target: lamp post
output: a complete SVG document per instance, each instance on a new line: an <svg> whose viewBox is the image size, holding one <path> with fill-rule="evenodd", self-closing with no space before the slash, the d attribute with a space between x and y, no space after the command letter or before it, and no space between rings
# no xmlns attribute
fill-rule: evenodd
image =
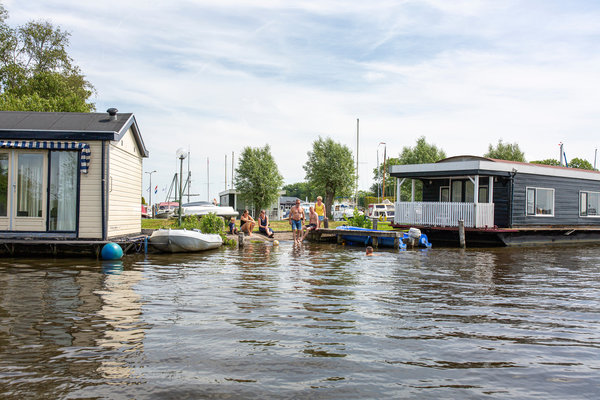
<svg viewBox="0 0 600 400"><path fill-rule="evenodd" d="M183 160L187 157L187 153L185 149L181 148L177 150L176 154L180 161L180 175L179 196L178 221L180 227L181 226L182 220L182 192L183 194L182 187L183 189L182 182L182 172Z"/></svg>
<svg viewBox="0 0 600 400"><path fill-rule="evenodd" d="M149 180L150 178L149 187L149 204L151 208L151 215L153 219L154 217L154 209L152 203L152 182L151 180L152 174L157 172L158 171L154 170L150 172L146 172L144 173L149 174Z"/></svg>
<svg viewBox="0 0 600 400"><path fill-rule="evenodd" d="M378 183L377 185L379 189L378 190L378 202L380 202L380 196L382 192L381 187L380 177L379 160L379 147L380 145L384 145L384 150L386 143L384 142L380 142L377 147L377 167ZM384 152L385 154L385 149Z"/></svg>

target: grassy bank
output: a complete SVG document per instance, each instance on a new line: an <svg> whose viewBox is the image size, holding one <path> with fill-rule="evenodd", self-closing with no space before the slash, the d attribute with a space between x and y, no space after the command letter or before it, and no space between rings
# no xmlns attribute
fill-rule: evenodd
<svg viewBox="0 0 600 400"><path fill-rule="evenodd" d="M142 221L142 229L152 229L171 228L175 228L177 224L177 219L151 219L143 218ZM280 221L273 221L269 224L273 230L277 232L291 232L291 226L288 220L284 220ZM336 228L337 226L344 225L346 221L331 221L329 224L329 228ZM236 220L236 225L239 229L239 220ZM257 225L253 231L258 231L258 227Z"/></svg>

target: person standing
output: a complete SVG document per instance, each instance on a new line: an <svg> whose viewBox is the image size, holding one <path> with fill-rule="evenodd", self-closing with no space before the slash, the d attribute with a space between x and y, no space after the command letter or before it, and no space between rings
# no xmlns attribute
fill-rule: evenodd
<svg viewBox="0 0 600 400"><path fill-rule="evenodd" d="M321 222L324 221L326 217L325 212L325 206L323 202L322 201L322 197L318 195L316 204L315 205L314 209L316 214L317 214L318 218L317 228L320 229L321 227Z"/></svg>
<svg viewBox="0 0 600 400"><path fill-rule="evenodd" d="M301 243L303 227L303 222L305 218L304 211L300 204L301 204L300 199L297 199L294 206L290 210L290 214L289 219L292 229L295 244L296 243Z"/></svg>

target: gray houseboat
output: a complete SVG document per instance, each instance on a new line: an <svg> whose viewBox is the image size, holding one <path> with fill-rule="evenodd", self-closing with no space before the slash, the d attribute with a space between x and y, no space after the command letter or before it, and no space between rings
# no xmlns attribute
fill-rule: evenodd
<svg viewBox="0 0 600 400"><path fill-rule="evenodd" d="M562 167L508 161L472 156L455 156L430 164L396 165L389 167L390 175L399 179L396 199L400 199L400 187L409 180L412 184L411 201L396 201L394 227L418 227L435 243L458 244L458 220L464 221L467 243L471 245L505 245L538 244L570 241L575 242L600 242L600 172ZM415 184L419 180L422 184L422 201L415 201Z"/></svg>

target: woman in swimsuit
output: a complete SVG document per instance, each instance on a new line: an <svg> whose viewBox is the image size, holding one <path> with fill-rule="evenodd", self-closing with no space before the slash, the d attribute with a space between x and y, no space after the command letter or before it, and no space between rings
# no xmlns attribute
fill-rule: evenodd
<svg viewBox="0 0 600 400"><path fill-rule="evenodd" d="M259 231L264 234L270 238L273 238L274 234L272 229L269 226L269 221L267 216L265 210L261 210L260 214L259 215Z"/></svg>
<svg viewBox="0 0 600 400"><path fill-rule="evenodd" d="M249 212L246 208L240 218L240 229L249 236L252 236L252 232L254 228L256 223L254 219L249 215Z"/></svg>

